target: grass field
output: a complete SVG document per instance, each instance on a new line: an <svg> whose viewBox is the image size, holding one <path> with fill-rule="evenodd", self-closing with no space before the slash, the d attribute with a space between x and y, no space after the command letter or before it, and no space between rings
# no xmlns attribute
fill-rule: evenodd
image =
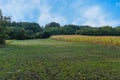
<svg viewBox="0 0 120 80"><path fill-rule="evenodd" d="M8 46L1 48L0 49L0 80L120 80L120 47L109 46L105 45L89 43L85 42L72 42L58 41L50 39L39 39L37 40L17 40L7 41L9 42Z"/></svg>

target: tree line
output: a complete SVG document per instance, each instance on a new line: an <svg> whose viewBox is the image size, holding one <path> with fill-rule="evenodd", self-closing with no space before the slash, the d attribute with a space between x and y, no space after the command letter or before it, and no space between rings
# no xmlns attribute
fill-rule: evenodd
<svg viewBox="0 0 120 80"><path fill-rule="evenodd" d="M87 26L75 25L71 24L62 26L58 23L54 22L49 23L44 26L40 26L38 23L32 22L34 23L26 22L14 22L10 23L5 21L0 21L0 44L4 44L5 43L4 40L7 39L15 39L19 40L28 39L35 39L48 38L52 35L80 35L101 36L120 36L120 26L115 27L109 26L95 27Z"/></svg>
<svg viewBox="0 0 120 80"><path fill-rule="evenodd" d="M43 38L47 38L51 36L52 35L76 35L74 34L79 35L84 35L99 36L120 36L120 26L116 27L109 26L95 27L87 26L75 25L71 24L62 26L58 23L54 22L49 23L44 26L40 26L39 24L34 22L35 23L23 22L13 22L11 23L3 21L1 22L0 23L0 32L4 34L5 34L5 32L8 37L8 39L19 39L17 40L21 39L19 40L24 39L30 39Z"/></svg>
<svg viewBox="0 0 120 80"><path fill-rule="evenodd" d="M0 21L0 44L4 44L5 43L5 39L15 39L19 40L28 39L37 39L48 38L52 35L80 35L101 36L120 36L120 26L115 27L109 26L95 27L89 26L75 25L71 24L62 26L58 23L54 22L49 23L44 26L40 26L38 23L32 22L34 23L26 22L12 22L12 23L4 21Z"/></svg>

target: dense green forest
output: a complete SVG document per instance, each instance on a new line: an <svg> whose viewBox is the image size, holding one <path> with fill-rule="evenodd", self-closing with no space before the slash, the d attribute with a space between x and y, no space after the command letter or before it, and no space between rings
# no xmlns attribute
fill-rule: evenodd
<svg viewBox="0 0 120 80"><path fill-rule="evenodd" d="M38 23L22 22L11 22L11 23L4 21L0 21L0 44L4 43L4 39L15 39L19 40L28 39L36 39L47 38L51 36L52 35L76 35L74 34L79 35L85 35L100 36L120 36L120 26L116 27L108 26L96 27L88 26L72 25L73 24L61 26L59 23L53 22L49 23L44 26L40 26Z"/></svg>
<svg viewBox="0 0 120 80"><path fill-rule="evenodd" d="M76 25L70 24L62 26L58 23L54 22L49 23L44 26L40 26L38 23L34 22L33 23L31 22L11 22L9 17L6 17L2 19L2 16L0 19L0 44L5 44L5 39L15 39L19 40L28 39L48 38L52 35L76 35L74 34L79 35L84 35L101 36L120 36L120 26L115 27L109 26L94 27L86 25Z"/></svg>
<svg viewBox="0 0 120 80"><path fill-rule="evenodd" d="M97 27L87 26L73 25L73 24L61 26L60 25L59 23L53 22L49 23L44 26L40 26L39 24L34 22L35 23L23 22L11 22L13 23L3 22L4 21L0 22L0 30L1 30L0 32L4 32L5 34L5 31L8 36L8 39L30 39L43 38L47 38L52 35L75 35L73 34L82 35L86 35L101 36L120 36L120 26L116 27L108 26Z"/></svg>

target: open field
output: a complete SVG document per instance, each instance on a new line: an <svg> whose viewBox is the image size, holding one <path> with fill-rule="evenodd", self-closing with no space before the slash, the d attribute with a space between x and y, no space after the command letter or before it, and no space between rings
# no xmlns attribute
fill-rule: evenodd
<svg viewBox="0 0 120 80"><path fill-rule="evenodd" d="M108 46L107 45L95 44L84 42L72 42L58 41L50 39L40 39L36 40L16 40L8 41L8 46L1 48L0 49L0 80L120 80L120 47Z"/></svg>
<svg viewBox="0 0 120 80"><path fill-rule="evenodd" d="M51 38L53 39L66 41L71 42L82 42L80 41L85 42L94 43L101 44L105 44L109 45L120 46L120 37L116 36L84 36L80 35L82 36L78 35L62 35L58 36L52 36Z"/></svg>

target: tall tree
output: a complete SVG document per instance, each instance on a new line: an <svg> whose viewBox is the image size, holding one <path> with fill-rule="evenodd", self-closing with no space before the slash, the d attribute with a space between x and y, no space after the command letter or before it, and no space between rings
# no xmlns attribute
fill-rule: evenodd
<svg viewBox="0 0 120 80"><path fill-rule="evenodd" d="M55 22L52 22L47 24L46 23L45 28L54 27L60 27L60 24Z"/></svg>
<svg viewBox="0 0 120 80"><path fill-rule="evenodd" d="M5 27L1 25L0 26L0 45L5 45L5 40L7 37L6 30L5 32Z"/></svg>

